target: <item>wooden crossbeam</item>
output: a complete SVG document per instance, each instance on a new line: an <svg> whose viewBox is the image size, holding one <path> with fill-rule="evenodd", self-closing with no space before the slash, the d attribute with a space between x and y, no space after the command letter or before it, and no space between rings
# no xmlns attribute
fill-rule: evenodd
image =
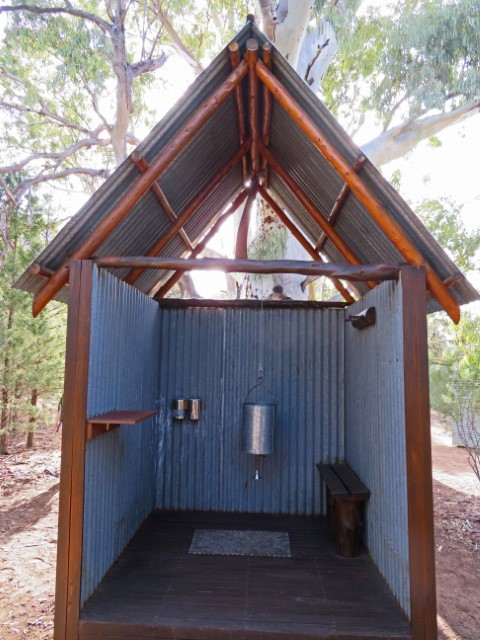
<svg viewBox="0 0 480 640"><path fill-rule="evenodd" d="M246 137L245 115L244 104L241 86L237 85L234 92L237 113L237 117L239 132L239 140L241 146L244 142L247 136ZM229 47L232 69L236 69L240 64L241 61L238 43L235 41L230 43ZM246 182L248 178L248 167L247 156L245 155L242 159L242 171L243 181Z"/></svg>
<svg viewBox="0 0 480 640"><path fill-rule="evenodd" d="M282 222L312 258L315 261L320 261L324 262L323 258L320 256L300 230L288 217L277 203L262 186L259 186L258 191L261 196L276 214ZM348 302L353 302L355 301L353 297L350 293L337 278L332 278L332 281L337 290L344 298Z"/></svg>
<svg viewBox="0 0 480 640"><path fill-rule="evenodd" d="M241 206L249 194L249 190L245 189L228 207L216 221L209 231L197 245L188 257L190 259L196 258L206 247L210 241L220 229L228 218ZM160 288L157 293L153 288L148 294L152 296L156 299L160 299L166 296L171 289L181 278L184 272L185 271L179 270L174 273Z"/></svg>
<svg viewBox="0 0 480 640"><path fill-rule="evenodd" d="M407 235L391 216L379 200L370 190L340 153L329 141L269 69L265 66L261 60L257 60L256 67L259 78L269 89L281 105L307 136L333 168L341 175L359 201L361 202L386 236L411 265L425 266L428 287L441 305L454 322L458 323L460 319L460 310L456 299L444 285L439 277L426 261L420 252L410 241Z"/></svg>
<svg viewBox="0 0 480 640"><path fill-rule="evenodd" d="M93 262L103 268L135 268L190 271L191 270L215 270L227 272L272 274L277 273L294 273L304 275L317 275L361 282L371 280L380 281L397 279L401 269L399 265L382 264L368 265L350 265L330 263L325 263L318 261L278 260L265 261L259 260L215 259L211 258L193 259L154 257L143 257L111 256L95 258Z"/></svg>
<svg viewBox="0 0 480 640"><path fill-rule="evenodd" d="M248 151L250 147L250 140L248 139L244 143L231 158L214 177L206 187L190 202L182 213L177 219L166 231L162 236L150 249L147 254L148 257L155 257L164 249L176 234L181 227L188 221L205 199L221 182ZM126 276L125 281L132 285L143 272L143 268L134 269Z"/></svg>
<svg viewBox="0 0 480 640"><path fill-rule="evenodd" d="M243 61L239 65L199 108L155 159L150 166L135 182L123 197L97 226L88 237L50 278L36 294L33 301L33 315L36 317L68 280L68 267L71 259L81 260L90 257L118 225L128 214L141 197L178 154L191 140L208 120L234 91L236 87L248 73L247 63Z"/></svg>
<svg viewBox="0 0 480 640"><path fill-rule="evenodd" d="M332 226L338 217L350 192L350 187L345 183L342 188L339 195L336 200L328 217L328 221ZM328 238L325 233L322 233L314 248L318 251L322 250ZM366 161L366 157L362 155L355 162L353 166L354 171L358 172Z"/></svg>
<svg viewBox="0 0 480 640"><path fill-rule="evenodd" d="M159 202L162 208L171 221L175 221L177 217L159 184L155 181L150 188ZM147 161L136 151L131 154L130 158L141 172L143 173L148 169L149 165ZM189 250L193 250L193 246L187 234L183 228L180 228L178 234L182 239L184 243Z"/></svg>

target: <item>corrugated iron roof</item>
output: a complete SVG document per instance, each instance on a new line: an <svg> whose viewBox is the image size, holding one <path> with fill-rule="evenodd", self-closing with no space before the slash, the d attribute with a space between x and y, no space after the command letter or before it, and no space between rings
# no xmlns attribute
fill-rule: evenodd
<svg viewBox="0 0 480 640"><path fill-rule="evenodd" d="M232 93L170 164L157 181L178 217L240 147L235 97ZM270 130L270 150L323 215L327 218L345 182L285 110L274 99ZM453 281L455 285L451 290L460 305L479 299L479 295L391 185L369 161L365 160L359 174L366 185L441 279ZM125 195L140 175L140 171L129 156L70 221L35 261L39 266L55 271L89 236L110 211ZM227 78L232 69L229 51L227 46L193 84L188 93L170 111L135 151L150 164L169 145L186 122ZM128 256L145 255L172 223L150 188L95 252L95 256ZM363 263L404 263L405 259L383 232L362 203L350 192L334 225L336 230ZM302 109L349 164L353 165L362 153L327 109L300 78L276 49L272 46L273 73ZM239 162L197 209L184 228L194 246L199 241L225 208L244 187L241 166ZM269 193L282 206L314 246L322 233L320 227L278 175L270 168ZM147 270L135 281L134 286L148 294L170 275L166 272ZM235 38L243 56L248 38L255 37L261 46L269 40L249 21ZM46 281L28 270L15 283L16 287L36 293ZM186 245L177 234L161 252L162 256L179 257L185 255ZM345 259L328 239L322 252L333 262L344 263ZM248 116L247 77L242 86L245 112ZM440 309L433 298L429 303L429 311ZM56 297L65 301L67 296L65 288ZM358 290L367 291L366 284L357 284ZM129 272L117 270L117 275L122 278ZM259 113L262 118L260 91Z"/></svg>

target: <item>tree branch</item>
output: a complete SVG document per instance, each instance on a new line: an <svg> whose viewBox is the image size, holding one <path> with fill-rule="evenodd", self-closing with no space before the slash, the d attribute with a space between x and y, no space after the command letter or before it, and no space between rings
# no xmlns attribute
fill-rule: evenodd
<svg viewBox="0 0 480 640"><path fill-rule="evenodd" d="M477 113L480 109L480 101L474 101L461 106L448 112L409 120L396 127L390 129L362 147L362 151L376 166L380 166L403 156L411 150L421 141L426 139L448 127L461 121Z"/></svg>
<svg viewBox="0 0 480 640"><path fill-rule="evenodd" d="M167 53L162 53L161 55L155 58L150 58L134 64L130 65L130 69L133 79L143 74L152 72L160 68L164 65L168 58Z"/></svg>
<svg viewBox="0 0 480 640"><path fill-rule="evenodd" d="M197 73L201 73L203 71L203 67L190 49L186 46L178 33L175 29L165 13L162 9L158 0L155 0L154 5L154 9L161 20L166 31L169 36L178 50Z"/></svg>
<svg viewBox="0 0 480 640"><path fill-rule="evenodd" d="M84 19L94 23L105 33L109 33L111 28L110 24L95 14L81 10L74 9L68 1L66 8L58 7L49 8L32 5L24 4L9 6L0 7L0 14L5 12L26 11L39 15L46 14L65 14L70 15Z"/></svg>
<svg viewBox="0 0 480 640"><path fill-rule="evenodd" d="M74 167L50 174L41 174L33 178L26 180L19 185L17 187L14 191L15 195L21 194L22 195L31 187L38 184L50 181L62 179L73 176L85 175L91 177L97 177L105 179L108 177L109 173L106 169L94 169L78 167Z"/></svg>
<svg viewBox="0 0 480 640"><path fill-rule="evenodd" d="M5 193L10 200L13 205L16 206L18 205L14 196L8 187L5 180L1 174L0 177L0 183L4 189Z"/></svg>
<svg viewBox="0 0 480 640"><path fill-rule="evenodd" d="M50 152L33 154L14 165L0 167L0 174L6 174L20 171L30 163L36 160L41 160L50 159L63 161L70 157L82 148L89 148L93 146L107 146L110 142L108 139L104 140L97 138L89 138L78 141L63 151L61 152Z"/></svg>

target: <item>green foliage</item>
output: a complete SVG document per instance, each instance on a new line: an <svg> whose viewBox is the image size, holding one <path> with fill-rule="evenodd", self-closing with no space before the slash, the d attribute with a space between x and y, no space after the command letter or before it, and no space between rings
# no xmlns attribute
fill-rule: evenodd
<svg viewBox="0 0 480 640"><path fill-rule="evenodd" d="M338 113L353 107L357 114L370 110L376 113L379 121L387 128L395 118L415 117L431 109L443 109L457 106L466 101L475 100L480 96L480 50L478 46L478 34L480 30L480 13L477 0L402 0L391 6L391 15L383 16L375 9L352 22L348 35L340 40L341 50L335 62L330 68L322 88L326 103Z"/></svg>
<svg viewBox="0 0 480 640"><path fill-rule="evenodd" d="M9 235L11 246L0 274L0 375L2 387L0 431L4 434L17 427L33 429L35 422L29 423L29 418L45 417L49 404L58 400L62 392L66 314L64 306L58 303L54 304L36 320L31 315L31 296L11 287L12 282L22 273L34 257L43 249L55 227L48 214L43 213L43 208L48 206L48 201L39 202L32 197L26 207L16 209L11 213ZM39 404L37 408L31 406L30 402L33 390L38 392Z"/></svg>
<svg viewBox="0 0 480 640"><path fill-rule="evenodd" d="M461 270L468 271L475 269L477 261L477 254L480 247L480 228L470 233L466 228L462 219L462 207L445 198L425 200L416 206L416 212L439 243L451 256L453 260Z"/></svg>
<svg viewBox="0 0 480 640"><path fill-rule="evenodd" d="M286 245L288 236L288 231L286 227L278 226L269 226L268 228L262 227L255 236L249 248L249 258L257 260L270 260L281 259L285 254Z"/></svg>

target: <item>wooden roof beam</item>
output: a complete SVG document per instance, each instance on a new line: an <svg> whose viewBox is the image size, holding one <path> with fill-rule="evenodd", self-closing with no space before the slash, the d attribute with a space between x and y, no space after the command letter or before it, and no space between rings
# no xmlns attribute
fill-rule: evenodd
<svg viewBox="0 0 480 640"><path fill-rule="evenodd" d="M270 131L271 121L272 101L273 101L271 93L264 83L263 86L263 110L262 133L262 144L268 149L270 145ZM263 43L263 62L270 71L272 70L272 46L269 42ZM264 157L262 155L261 172L261 184L267 189L269 184L268 165Z"/></svg>
<svg viewBox="0 0 480 640"><path fill-rule="evenodd" d="M347 262L353 265L361 265L361 262L353 251L340 236L333 226L331 227L325 217L318 211L316 207L310 199L299 186L297 183L276 158L273 154L260 143L260 152L266 159L269 164L286 184L306 210L313 218L328 237ZM368 284L372 288L376 285L373 283Z"/></svg>
<svg viewBox="0 0 480 640"><path fill-rule="evenodd" d="M293 260L240 260L204 258L200 259L190 259L155 257L142 257L113 256L94 258L93 262L102 268L112 269L117 268L140 267L146 269L177 270L189 271L194 270L216 270L228 272L272 274L277 273L291 273L332 277L360 282L371 280L380 281L397 279L401 270L401 266L388 264L362 265L353 265Z"/></svg>
<svg viewBox="0 0 480 640"><path fill-rule="evenodd" d="M235 89L234 93L237 112L237 116L239 132L239 140L241 146L244 142L247 136L246 137L245 115L244 104L241 85L239 84ZM241 61L238 42L234 41L229 46L230 56L232 69L236 69L240 64ZM248 179L248 165L247 156L245 155L242 159L242 173L244 184Z"/></svg>
<svg viewBox="0 0 480 640"><path fill-rule="evenodd" d="M259 186L258 192L265 201L277 215L282 222L312 258L315 261L320 261L324 262L323 258L320 256L300 230L288 217L277 203L262 186ZM344 298L348 302L354 302L355 300L350 293L337 278L332 278L332 281L337 290Z"/></svg>
<svg viewBox="0 0 480 640"><path fill-rule="evenodd" d="M36 317L68 280L68 267L71 259L80 260L89 258L126 216L141 197L178 154L185 147L220 106L231 94L246 75L248 70L246 62L242 61L239 65L199 108L174 137L158 155L147 170L142 174L87 238L52 276L34 296L32 313Z"/></svg>
<svg viewBox="0 0 480 640"><path fill-rule="evenodd" d="M342 188L339 195L336 200L328 217L328 221L332 226L338 217L350 192L350 187L345 183ZM365 156L361 155L355 162L353 165L353 170L358 173L366 160ZM323 248L327 240L326 234L322 233L315 247L316 251L321 251Z"/></svg>
<svg viewBox="0 0 480 640"><path fill-rule="evenodd" d="M256 67L259 78L270 90L273 95L330 164L343 178L359 201L363 204L366 209L386 236L411 265L425 266L427 283L434 296L454 322L458 324L460 317L460 310L456 299L444 285L440 278L426 261L420 252L411 242L403 230L390 215L378 199L370 190L343 157L327 139L310 118L273 74L261 61L257 60Z"/></svg>
<svg viewBox="0 0 480 640"><path fill-rule="evenodd" d="M210 241L222 227L224 223L241 205L245 200L249 194L249 190L245 189L241 193L228 207L217 220L205 236L195 247L188 257L188 259L196 258L206 247ZM184 273L184 270L177 270L159 289L157 293L154 288L148 293L158 300L164 298L173 287L181 278Z"/></svg>
<svg viewBox="0 0 480 640"><path fill-rule="evenodd" d="M246 45L246 49L245 60L248 66L248 103L249 113L250 135L252 142L250 153L251 157L251 180L258 180L259 170L260 170L259 153L258 145L259 141L258 93L258 77L256 71L256 64L258 60L258 41L254 38L248 38Z"/></svg>
<svg viewBox="0 0 480 640"><path fill-rule="evenodd" d="M148 257L155 257L164 249L176 234L181 227L188 221L205 199L221 182L230 172L232 169L250 149L250 141L248 138L244 143L231 158L214 177L206 187L190 202L182 213L177 219L166 231L162 236L150 249L147 254ZM133 284L145 269L139 268L131 271L124 279L127 283Z"/></svg>
<svg viewBox="0 0 480 640"><path fill-rule="evenodd" d="M159 184L156 181L152 184L151 189L164 211L171 221L175 221L177 217ZM139 154L139 152L135 150L131 154L130 158L140 171L143 173L149 168L149 165L145 158ZM178 233L181 238L188 249L192 250L193 246L186 232L181 228Z"/></svg>

